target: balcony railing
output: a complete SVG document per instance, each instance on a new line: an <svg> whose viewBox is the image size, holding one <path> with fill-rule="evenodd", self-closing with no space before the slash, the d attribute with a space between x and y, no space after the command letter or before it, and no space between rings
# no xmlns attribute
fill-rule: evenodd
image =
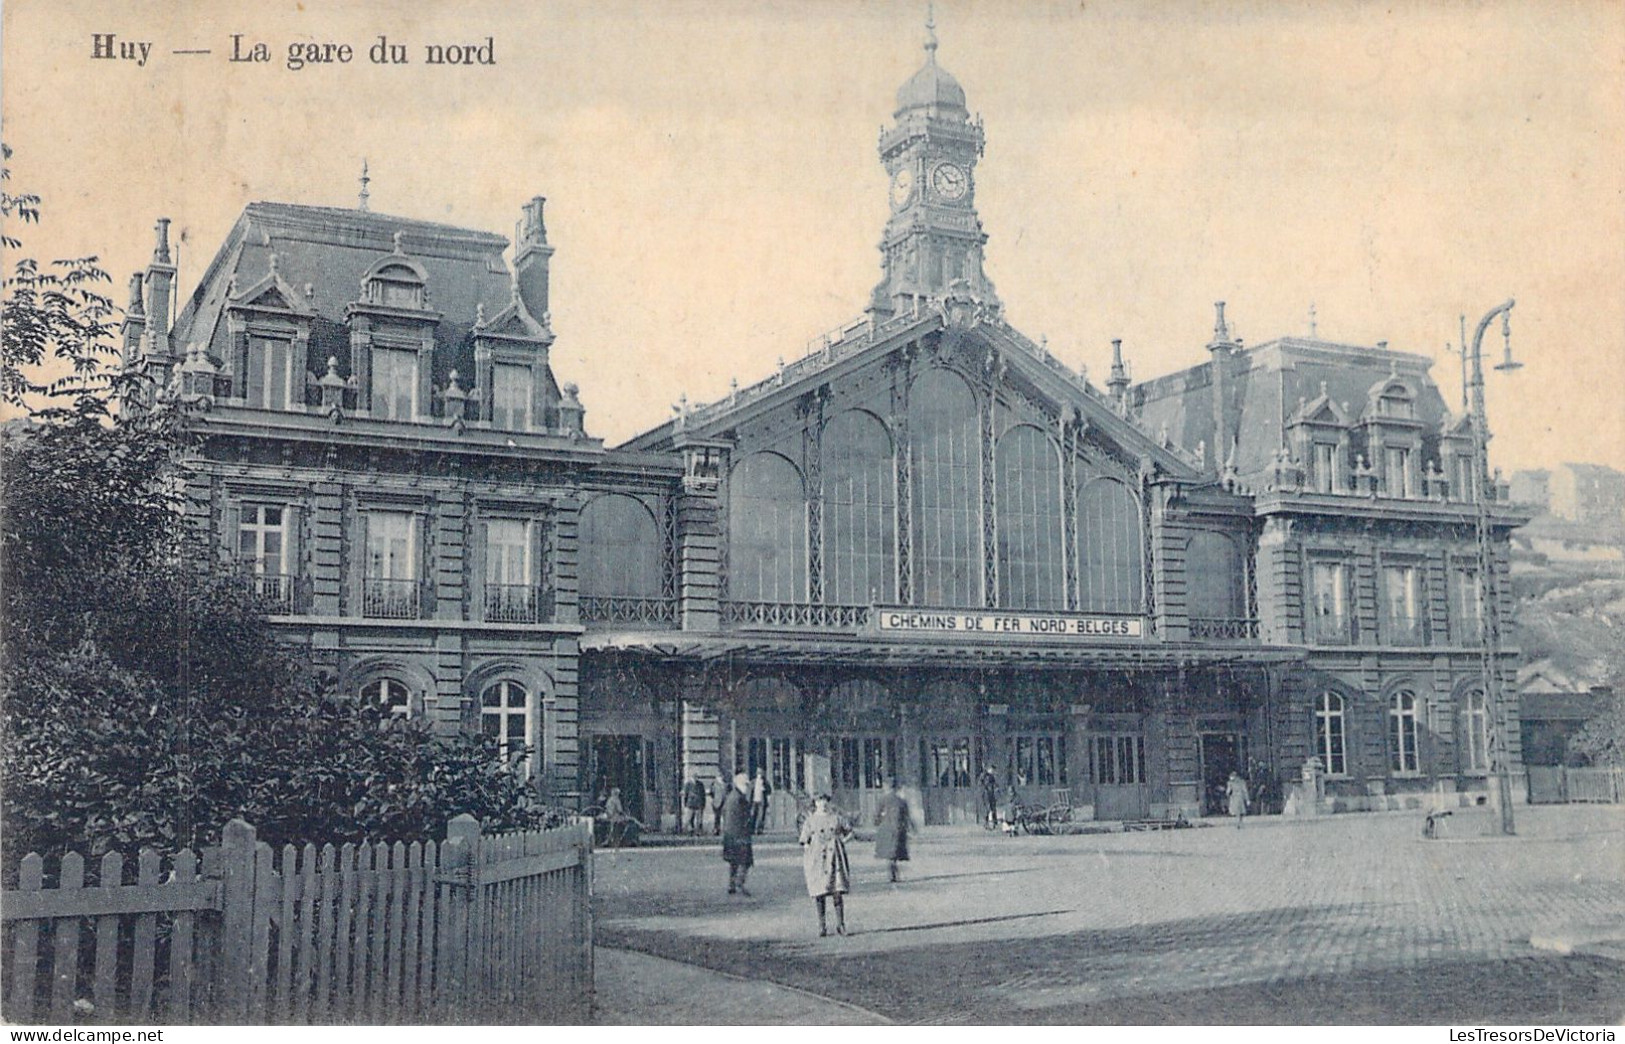
<svg viewBox="0 0 1625 1044"><path fill-rule="evenodd" d="M1259 636L1259 622L1254 618L1216 618L1192 617L1189 621L1190 636L1193 640L1204 641L1256 641Z"/></svg>
<svg viewBox="0 0 1625 1044"><path fill-rule="evenodd" d="M553 614L554 599L552 590L524 584L489 584L485 585L484 606L484 620L488 622L511 623L536 623L551 619Z"/></svg>
<svg viewBox="0 0 1625 1044"><path fill-rule="evenodd" d="M298 579L288 574L256 573L245 571L237 579L243 590L250 592L264 603L272 614L286 615L295 612L295 593Z"/></svg>
<svg viewBox="0 0 1625 1044"><path fill-rule="evenodd" d="M833 605L743 601L722 602L722 619L725 624L738 626L793 629L814 629L851 631L859 629L868 622L870 611L869 606Z"/></svg>
<svg viewBox="0 0 1625 1044"><path fill-rule="evenodd" d="M421 614L421 585L417 579L381 578L369 577L364 580L363 603L363 616L370 618L393 619L417 619Z"/></svg>
<svg viewBox="0 0 1625 1044"><path fill-rule="evenodd" d="M581 619L585 622L602 622L675 625L677 621L677 604L674 598L651 598L620 596L582 596L579 603Z"/></svg>

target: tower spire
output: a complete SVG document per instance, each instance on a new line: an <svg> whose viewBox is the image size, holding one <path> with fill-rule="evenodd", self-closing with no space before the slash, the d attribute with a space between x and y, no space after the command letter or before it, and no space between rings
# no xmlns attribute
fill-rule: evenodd
<svg viewBox="0 0 1625 1044"><path fill-rule="evenodd" d="M369 184L370 180L367 161L364 157L362 171L360 177L360 186L357 209L363 212L369 211Z"/></svg>

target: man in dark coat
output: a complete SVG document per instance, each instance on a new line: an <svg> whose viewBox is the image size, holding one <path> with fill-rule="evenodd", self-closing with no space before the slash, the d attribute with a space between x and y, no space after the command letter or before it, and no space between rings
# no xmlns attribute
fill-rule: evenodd
<svg viewBox="0 0 1625 1044"><path fill-rule="evenodd" d="M992 765L985 765L980 778L984 821L987 826L995 826L997 822L997 773Z"/></svg>
<svg viewBox="0 0 1625 1044"><path fill-rule="evenodd" d="M890 880L896 883L899 879L898 862L909 860L908 845L908 835L910 827L910 811L896 780L888 778L886 791L879 799L876 816L875 857L888 861Z"/></svg>
<svg viewBox="0 0 1625 1044"><path fill-rule="evenodd" d="M703 817L708 797L705 786L699 782L691 772L685 780L682 793L682 801L686 816L685 830L689 833L697 835L701 833L703 826Z"/></svg>
<svg viewBox="0 0 1625 1044"><path fill-rule="evenodd" d="M728 894L738 893L749 897L749 893L745 886L747 874L753 864L751 796L751 781L747 774L740 772L735 775L733 787L729 789L721 807L722 858L730 865Z"/></svg>

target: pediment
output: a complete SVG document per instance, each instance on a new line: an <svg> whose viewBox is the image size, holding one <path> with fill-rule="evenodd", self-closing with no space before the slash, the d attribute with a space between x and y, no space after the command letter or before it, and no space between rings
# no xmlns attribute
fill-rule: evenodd
<svg viewBox="0 0 1625 1044"><path fill-rule="evenodd" d="M245 289L238 287L235 280L228 300L233 307L240 308L293 313L309 317L315 314L308 294L299 292L281 276L278 270L276 255L272 254L267 274Z"/></svg>
<svg viewBox="0 0 1625 1044"><path fill-rule="evenodd" d="M509 304L494 316L488 319L484 315L483 303L478 309L475 325L475 337L489 337L513 340L538 341L551 344L554 336L548 325L549 316L544 315L540 321L531 315L518 292L517 283L512 290Z"/></svg>
<svg viewBox="0 0 1625 1044"><path fill-rule="evenodd" d="M1347 412L1334 400L1328 395L1326 383L1322 381L1320 393L1315 399L1306 401L1300 400L1299 406L1289 418L1287 424L1291 426L1302 424L1343 427L1347 427L1349 423Z"/></svg>
<svg viewBox="0 0 1625 1044"><path fill-rule="evenodd" d="M676 419L632 443L653 446L668 438L716 438L741 429L772 433L790 423L791 411L809 399L859 384L892 386L900 366L915 374L923 366L941 365L953 369L978 388L997 381L1002 401L1047 427L1070 427L1126 467L1191 478L1201 475L1201 465L1182 448L1146 433L1132 418L1120 414L1106 394L1088 384L1084 377L993 315L983 316L976 323L956 323L953 317L930 311L876 325L854 324L844 329L842 338L780 369L778 373L711 404L678 404Z"/></svg>

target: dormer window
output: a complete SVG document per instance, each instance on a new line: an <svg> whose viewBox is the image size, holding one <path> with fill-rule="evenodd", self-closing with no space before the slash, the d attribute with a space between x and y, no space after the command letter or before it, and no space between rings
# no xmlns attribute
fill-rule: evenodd
<svg viewBox="0 0 1625 1044"><path fill-rule="evenodd" d="M1382 417L1409 419L1415 419L1415 404L1403 387L1396 385L1391 387L1377 399L1377 414Z"/></svg>
<svg viewBox="0 0 1625 1044"><path fill-rule="evenodd" d="M417 351L380 347L373 348L372 363L371 413L374 418L411 421L417 417L418 357Z"/></svg>
<svg viewBox="0 0 1625 1044"><path fill-rule="evenodd" d="M492 404L490 421L493 428L511 431L530 431L534 388L533 369L527 365L497 363L492 366Z"/></svg>
<svg viewBox="0 0 1625 1044"><path fill-rule="evenodd" d="M247 346L243 393L246 405L252 407L278 410L287 408L290 379L291 340L250 335Z"/></svg>
<svg viewBox="0 0 1625 1044"><path fill-rule="evenodd" d="M366 287L366 303L390 307L420 310L425 307L423 281L419 274L409 265L401 263L383 265L369 277Z"/></svg>

